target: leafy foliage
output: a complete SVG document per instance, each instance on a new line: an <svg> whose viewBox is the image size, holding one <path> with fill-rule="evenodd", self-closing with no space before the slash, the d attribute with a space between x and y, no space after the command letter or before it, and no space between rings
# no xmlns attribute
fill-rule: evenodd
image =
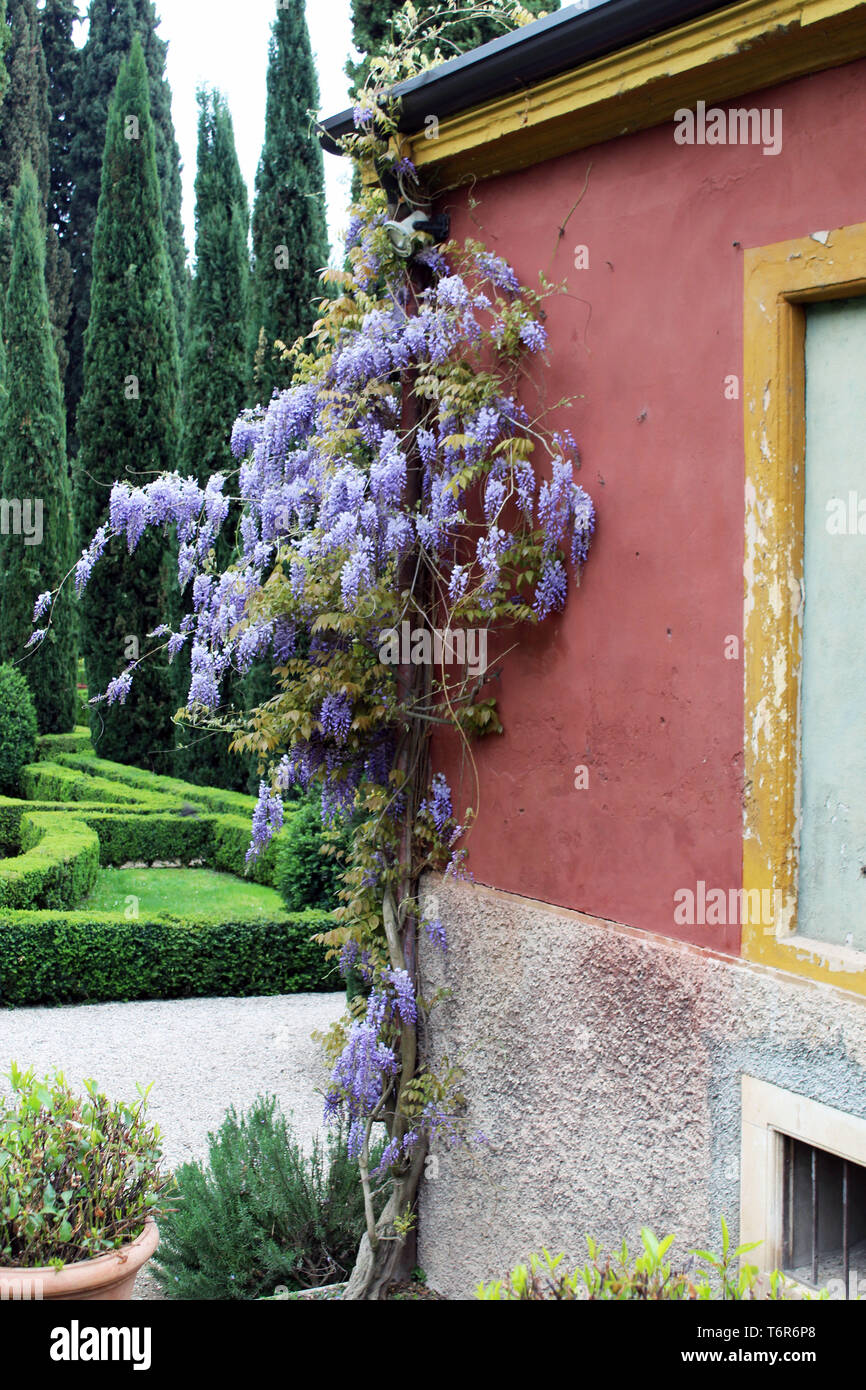
<svg viewBox="0 0 866 1390"><path fill-rule="evenodd" d="M569 1273L563 1266L563 1256L553 1257L546 1251L531 1255L529 1265L518 1264L505 1279L478 1285L477 1299L488 1301L740 1301L764 1298L783 1301L792 1296L804 1297L800 1291L791 1296L789 1283L778 1269L761 1281L757 1267L740 1263L741 1258L757 1247L755 1243L732 1248L728 1227L722 1218L722 1255L700 1250L691 1251L691 1259L677 1268L665 1259L675 1239L672 1235L659 1240L648 1227L641 1230L641 1253L632 1258L624 1241L619 1253L609 1257L591 1237L587 1238L589 1258L585 1265Z"/></svg>
<svg viewBox="0 0 866 1390"><path fill-rule="evenodd" d="M276 859L274 884L290 911L300 911L308 908L329 912L337 906L342 863L336 852L339 848L346 852L349 847L349 835L345 831L338 838L340 843L334 844L323 835L320 798L307 795L293 806L292 813L276 843Z"/></svg>
<svg viewBox="0 0 866 1390"><path fill-rule="evenodd" d="M0 1101L0 1264L15 1268L30 1269L81 1261L119 1248L141 1235L146 1218L156 1213L170 1182L161 1172L160 1130L146 1122L147 1091L140 1091L137 1103L113 1102L100 1093L94 1081L85 1082L85 1095L75 1095L61 1073L42 1080L31 1070L23 1073L13 1062L10 1074L11 1099Z"/></svg>
<svg viewBox="0 0 866 1390"><path fill-rule="evenodd" d="M510 24L502 14L488 13L493 7L456 0L418 0L411 6L404 5L404 0L352 0L353 47L362 55L359 63L349 59L346 70L358 94L368 82L371 75L371 61L387 51L394 38L394 20L398 13L413 12L410 22L417 26L421 56L425 64L434 65L500 37L518 22L527 23L560 8L560 0L525 0L525 4L514 5Z"/></svg>
<svg viewBox="0 0 866 1390"><path fill-rule="evenodd" d="M0 791L17 793L22 768L31 761L35 753L38 727L35 706L27 682L16 668L5 664L0 666Z"/></svg>
<svg viewBox="0 0 866 1390"><path fill-rule="evenodd" d="M172 1210L161 1222L161 1243L154 1264L168 1297L187 1300L247 1300L271 1295L280 1285L293 1291L344 1280L352 1263L363 1226L363 1206L354 1163L348 1157L344 1136L332 1131L324 1153L317 1138L308 1157L273 1099L260 1097L245 1115L230 1109L218 1133L209 1137L209 1164L187 1163L177 1172L178 1194Z"/></svg>

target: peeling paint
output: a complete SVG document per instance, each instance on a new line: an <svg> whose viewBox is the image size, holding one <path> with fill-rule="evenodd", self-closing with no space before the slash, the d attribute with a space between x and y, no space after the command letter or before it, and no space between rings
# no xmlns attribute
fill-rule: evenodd
<svg viewBox="0 0 866 1390"><path fill-rule="evenodd" d="M743 884L745 890L780 890L785 908L779 931L770 938L746 925L743 931L743 951L752 958L819 979L844 979L846 986L866 995L866 958L861 954L832 952L796 936L801 774L800 688L804 602L803 579L803 501L805 442L804 311L796 300L809 289L859 285L866 291L866 223L834 232L832 255L823 250L830 233L748 251L745 260L744 349L744 422L746 451L744 608L746 713ZM756 418L752 402L762 401Z"/></svg>

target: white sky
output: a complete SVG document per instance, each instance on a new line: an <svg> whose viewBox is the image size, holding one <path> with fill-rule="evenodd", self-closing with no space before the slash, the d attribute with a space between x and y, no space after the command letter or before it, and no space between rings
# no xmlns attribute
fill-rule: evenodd
<svg viewBox="0 0 866 1390"><path fill-rule="evenodd" d="M252 204L255 176L264 136L268 45L271 22L276 12L276 0L194 0L156 0L160 36L168 41L167 75L172 91L174 124L183 163L185 241L191 254L194 249L194 187L197 138L196 88L203 83L219 88L225 94L233 119L240 163ZM323 117L344 109L349 103L344 66L351 47L351 0L306 0L307 19L319 77ZM325 156L331 247L346 224L349 176L345 162L334 156ZM86 16L89 0L76 0L81 15ZM87 30L81 28L77 41L82 44Z"/></svg>

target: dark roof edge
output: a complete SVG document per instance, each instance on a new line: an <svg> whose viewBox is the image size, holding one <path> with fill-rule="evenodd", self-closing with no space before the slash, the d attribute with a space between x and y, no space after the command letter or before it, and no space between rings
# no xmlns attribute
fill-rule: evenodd
<svg viewBox="0 0 866 1390"><path fill-rule="evenodd" d="M428 115L443 119L561 73L694 18L730 7L736 0L605 0L589 0L588 5L572 4L532 24L516 30L427 71L393 89L402 100L400 128L409 134L421 129ZM354 130L352 108L325 119L321 124L323 148L340 154L339 139Z"/></svg>

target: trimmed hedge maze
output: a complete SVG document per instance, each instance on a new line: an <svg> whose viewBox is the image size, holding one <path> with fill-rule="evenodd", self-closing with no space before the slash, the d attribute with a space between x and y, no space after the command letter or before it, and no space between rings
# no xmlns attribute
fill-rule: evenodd
<svg viewBox="0 0 866 1390"><path fill-rule="evenodd" d="M131 921L123 914L88 911L81 905L94 886L100 867L159 862L198 864L244 877L254 799L236 793L201 787L99 759L92 750L87 729L40 739L39 761L25 768L21 778L22 799L0 797L0 899L0 1007L198 996L242 996L343 989L339 973L311 937L331 926L326 913L284 913L267 918L197 916L195 920L168 913L146 914ZM276 866L273 842L246 875L271 887Z"/></svg>

